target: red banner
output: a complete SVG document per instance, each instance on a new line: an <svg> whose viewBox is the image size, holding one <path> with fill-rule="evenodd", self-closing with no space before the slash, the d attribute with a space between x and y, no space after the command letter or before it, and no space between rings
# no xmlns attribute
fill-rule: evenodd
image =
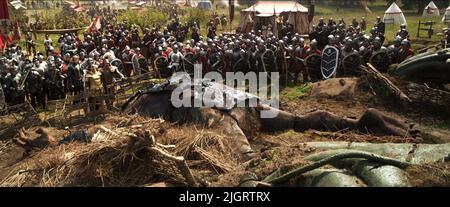
<svg viewBox="0 0 450 207"><path fill-rule="evenodd" d="M0 28L0 52L3 52L4 48L4 42L2 32Z"/></svg>
<svg viewBox="0 0 450 207"><path fill-rule="evenodd" d="M101 18L102 18L101 16L97 16L94 20L90 25L88 29L88 32L92 32L97 31L100 29L101 29Z"/></svg>
<svg viewBox="0 0 450 207"><path fill-rule="evenodd" d="M8 4L8 0L0 0L0 20L9 20Z"/></svg>

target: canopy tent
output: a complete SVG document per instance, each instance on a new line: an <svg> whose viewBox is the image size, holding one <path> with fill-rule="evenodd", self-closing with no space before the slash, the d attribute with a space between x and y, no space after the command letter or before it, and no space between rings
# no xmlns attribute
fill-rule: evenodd
<svg viewBox="0 0 450 207"><path fill-rule="evenodd" d="M432 0L424 9L423 14L422 16L425 17L429 17L440 16L440 13L438 8Z"/></svg>
<svg viewBox="0 0 450 207"><path fill-rule="evenodd" d="M243 10L243 11L248 12L254 12L254 11L260 14L274 14L274 12L278 15L284 12L295 12L308 13L308 9L302 5L296 2L292 1L281 1L283 2L275 1L258 1L257 3L248 8Z"/></svg>
<svg viewBox="0 0 450 207"><path fill-rule="evenodd" d="M270 22L273 28L277 28L277 19L281 16L292 25L295 32L301 34L305 34L309 33L308 9L299 3L294 1L260 1L246 9L241 10L240 14L241 14L240 22L238 28L243 32L249 32L245 30L249 22L249 20L253 20L254 25L252 26L256 26L263 21L265 23ZM277 31L273 31L274 35L278 33ZM267 20L268 17L271 20Z"/></svg>
<svg viewBox="0 0 450 207"><path fill-rule="evenodd" d="M406 19L402 11L394 1L389 8L386 11L384 15L383 21L385 22L389 20L391 21L395 24L407 24Z"/></svg>
<svg viewBox="0 0 450 207"><path fill-rule="evenodd" d="M11 4L13 8L17 10L23 8L21 9L26 9L26 8L20 0L15 0L17 1L13 1L9 3Z"/></svg>
<svg viewBox="0 0 450 207"><path fill-rule="evenodd" d="M450 5L446 10L442 19L442 22L450 22Z"/></svg>

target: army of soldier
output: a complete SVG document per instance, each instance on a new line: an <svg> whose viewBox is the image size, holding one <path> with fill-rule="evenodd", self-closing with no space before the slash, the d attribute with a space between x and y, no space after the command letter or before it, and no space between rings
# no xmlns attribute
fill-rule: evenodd
<svg viewBox="0 0 450 207"><path fill-rule="evenodd" d="M94 98L103 94L114 94L114 83L119 80L126 78L115 66L111 66L107 58L100 63L90 58L85 58L81 62L78 54L71 55L67 54L63 57L59 57L56 53L51 53L45 61L42 53L38 53L34 59L30 61L25 54L21 54L20 48L11 46L0 60L0 81L4 94L4 99L8 105L14 105L24 103L26 99L30 101L31 105L35 108L40 107L46 109L46 100L55 100L64 99L68 93L75 95L89 92L90 96L89 101L93 106L92 110L101 108L104 104ZM112 106L111 101L107 99L108 106Z"/></svg>
<svg viewBox="0 0 450 207"><path fill-rule="evenodd" d="M0 63L1 81L6 101L11 105L24 102L26 96L34 107L41 105L45 109L45 100L63 99L67 94L82 94L88 89L101 93L114 94L114 81L135 75L134 58L143 59L161 74L170 75L173 71L186 70L186 64L201 64L203 72L216 71L222 72L235 71L278 71L289 75L296 83L301 76L303 81L320 79L320 75L308 68L305 60L312 55L320 55L323 48L328 45L339 48L341 56L356 54L366 63L374 53L385 50L389 55L391 63L399 63L413 54L409 44L408 34L404 25L401 26L393 45L387 48L383 48L385 27L383 22L378 18L369 36L365 34L366 21L363 17L359 23L355 18L348 27L342 18L337 24L333 19L329 19L327 24L322 17L318 24L313 26L307 44L303 36L294 32L291 25L285 22L279 39L269 30L265 32L258 30L247 33L223 34L216 35L217 17L213 16L206 28L208 34L206 38L202 37L199 26L195 21L191 25L180 23L175 13L174 19L162 30L159 24L152 28L142 28L143 37L140 37L139 27L133 25L129 31L124 23L114 24L114 17L101 19L101 29L85 32L82 39L75 34L64 34L57 40L60 44L59 53L55 49L50 36L44 38L45 54L37 52L32 60L18 47L11 45L3 55ZM190 29L192 37L187 40L187 34ZM167 64L159 64L156 59L162 60ZM29 54L35 52L29 50Z"/></svg>

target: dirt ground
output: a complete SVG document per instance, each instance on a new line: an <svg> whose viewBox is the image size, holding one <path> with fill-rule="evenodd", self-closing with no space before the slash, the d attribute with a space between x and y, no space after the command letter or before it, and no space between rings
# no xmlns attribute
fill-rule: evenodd
<svg viewBox="0 0 450 207"><path fill-rule="evenodd" d="M243 162L228 150L226 141L230 137L225 137L213 129L206 129L191 124L181 125L158 120L126 115L115 112L108 112L101 115L97 114L84 117L74 117L67 120L50 120L43 122L42 117L23 113L0 117L0 182L4 185L6 179L10 185L14 186L14 182L34 186L62 186L83 185L78 182L50 182L48 177L45 183L43 177L33 177L34 181L26 182L22 180L32 178L24 176L11 181L11 175L18 174L32 166L27 164L40 159L44 159L51 154L74 152L90 149L95 149L93 153L83 158L83 162L72 164L77 166L85 161L93 165L87 170L92 170L93 174L89 182L84 185L115 186L148 186L154 183L167 182L163 185L184 185L175 178L170 176L156 173L151 175L144 172L144 168L132 161L127 165L135 167L124 169L123 164L115 165L117 157L125 158L123 154L113 150L126 149L130 147L126 140L109 145L74 143L66 147L62 146L44 150L40 152L34 152L30 155L24 155L24 150L12 143L11 139L15 137L16 130L23 127L34 137L37 126L44 126L56 137L61 138L69 133L62 125L68 125L71 131L88 127L94 124L101 124L117 130L126 130L132 132L142 129L150 129L157 142L166 145L176 145L175 149L167 150L172 154L184 157L195 178L204 186L238 186L241 175L248 171L254 172L261 179L278 169L284 172L295 167L301 166L308 162L302 158L318 150L305 147L302 143L312 141L338 141L384 143L437 143L429 134L437 131L444 135L437 141L443 143L450 142L450 131L449 116L423 110L408 109L377 97L364 85L363 81L355 79L346 79L344 85L354 84L355 88L349 87L344 91L329 91L329 96L318 95L314 91L314 85L311 93L297 98L281 99L281 109L298 115L302 115L317 110L327 110L340 116L359 117L369 108L375 108L393 117L417 124L420 129L424 129L422 139L388 136L382 137L350 131L332 132L321 132L310 130L303 133L292 131L270 134L261 134L250 141L253 149L257 152L257 156L249 161ZM450 169L447 162L439 164L432 164L425 166L417 166L407 169L413 186L450 186ZM48 173L52 170L63 172L67 161L58 163L47 162L40 170L56 177L60 172ZM136 151L136 159L140 162L154 162L141 158L140 151ZM77 169L67 174L75 177L77 173L88 172ZM111 157L111 161L105 160L105 154L115 152ZM333 84L343 84L341 79L336 79ZM130 180L134 176L138 176L143 179L135 180ZM107 180L105 174L110 176Z"/></svg>

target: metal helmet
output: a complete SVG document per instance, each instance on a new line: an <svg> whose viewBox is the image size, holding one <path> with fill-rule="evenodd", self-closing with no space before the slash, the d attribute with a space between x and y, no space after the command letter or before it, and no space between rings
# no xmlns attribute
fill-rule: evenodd
<svg viewBox="0 0 450 207"><path fill-rule="evenodd" d="M335 37L334 35L329 35L328 38L329 41L333 41Z"/></svg>
<svg viewBox="0 0 450 207"><path fill-rule="evenodd" d="M402 42L403 38L401 36L397 35L394 40L394 43L399 43L400 44Z"/></svg>
<svg viewBox="0 0 450 207"><path fill-rule="evenodd" d="M410 43L409 40L405 39L403 41L402 39L401 45L403 46L410 47Z"/></svg>
<svg viewBox="0 0 450 207"><path fill-rule="evenodd" d="M349 46L347 47L352 46L353 42L354 41L350 38L346 38L345 41L345 46Z"/></svg>

